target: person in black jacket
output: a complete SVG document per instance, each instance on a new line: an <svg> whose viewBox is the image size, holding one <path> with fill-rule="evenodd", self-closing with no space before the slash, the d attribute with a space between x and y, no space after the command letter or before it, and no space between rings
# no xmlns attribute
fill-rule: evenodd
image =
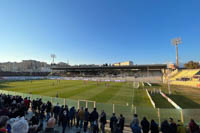
<svg viewBox="0 0 200 133"><path fill-rule="evenodd" d="M96 112L96 108L94 108L94 109L90 115L90 119L92 128L93 128L95 122L96 125L98 125L98 121L99 115L97 111Z"/></svg>
<svg viewBox="0 0 200 133"><path fill-rule="evenodd" d="M161 125L161 129L162 133L170 133L170 128L169 124L167 120L166 120L164 121L163 121Z"/></svg>
<svg viewBox="0 0 200 133"><path fill-rule="evenodd" d="M84 132L87 132L88 125L89 119L89 115L90 115L88 111L88 108L86 108L84 114Z"/></svg>
<svg viewBox="0 0 200 133"><path fill-rule="evenodd" d="M141 122L141 126L142 126L143 133L148 133L149 131L150 124L146 118L145 116Z"/></svg>
<svg viewBox="0 0 200 133"><path fill-rule="evenodd" d="M122 133L123 133L124 127L125 119L122 114L120 114L119 123L119 132Z"/></svg>
<svg viewBox="0 0 200 133"><path fill-rule="evenodd" d="M100 117L100 123L101 123L100 127L102 131L102 133L105 133L105 124L107 123L106 120L106 113L104 111L103 109Z"/></svg>
<svg viewBox="0 0 200 133"><path fill-rule="evenodd" d="M153 120L151 120L151 126L150 127L151 133L159 133L159 128L157 123Z"/></svg>
<svg viewBox="0 0 200 133"><path fill-rule="evenodd" d="M170 129L170 133L176 133L177 131L177 126L173 119L174 118L169 118L170 126L169 124Z"/></svg>
<svg viewBox="0 0 200 133"><path fill-rule="evenodd" d="M115 113L113 113L112 117L110 119L110 123L111 133L115 133L117 126L117 121L118 121L115 115Z"/></svg>
<svg viewBox="0 0 200 133"><path fill-rule="evenodd" d="M64 109L63 114L61 118L62 124L62 130L63 128L62 133L65 133L65 128L66 130L68 120L67 111L65 110Z"/></svg>

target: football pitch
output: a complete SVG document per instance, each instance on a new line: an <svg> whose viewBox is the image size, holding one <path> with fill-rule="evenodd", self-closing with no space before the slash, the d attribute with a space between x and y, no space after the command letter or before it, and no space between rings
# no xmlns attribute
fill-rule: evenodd
<svg viewBox="0 0 200 133"><path fill-rule="evenodd" d="M78 100L86 100L95 101L98 103L106 103L113 104L126 105L131 105L143 107L152 107L152 106L148 97L145 90L140 88L141 89L134 88L134 86L132 82L99 82L93 81L73 80L29 80L25 81L13 81L1 82L0 85L0 89L5 90L18 92L30 94L35 94L43 96L49 96L54 97L58 96L60 98L64 98Z"/></svg>

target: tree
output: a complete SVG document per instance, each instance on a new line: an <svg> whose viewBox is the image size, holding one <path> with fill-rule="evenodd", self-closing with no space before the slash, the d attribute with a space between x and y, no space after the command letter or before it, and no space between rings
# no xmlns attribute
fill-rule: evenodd
<svg viewBox="0 0 200 133"><path fill-rule="evenodd" d="M188 63L184 64L184 67L188 69L195 69L200 68L200 66L198 62L190 61Z"/></svg>

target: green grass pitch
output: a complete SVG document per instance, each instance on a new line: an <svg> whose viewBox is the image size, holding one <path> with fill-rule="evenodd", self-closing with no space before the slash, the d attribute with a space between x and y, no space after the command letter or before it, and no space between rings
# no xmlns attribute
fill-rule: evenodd
<svg viewBox="0 0 200 133"><path fill-rule="evenodd" d="M133 88L133 84L129 82L108 82L110 83L102 82L91 81L73 80L59 80L61 81L53 80L33 80L31 81L19 81L1 82L0 85L0 89L19 92L26 93L38 94L39 95L56 97L57 93L60 98L65 98L79 100L88 100L95 101L98 103L108 103L124 105L130 105L134 104L134 106L147 107L152 107L152 106L146 93L144 89L139 89Z"/></svg>

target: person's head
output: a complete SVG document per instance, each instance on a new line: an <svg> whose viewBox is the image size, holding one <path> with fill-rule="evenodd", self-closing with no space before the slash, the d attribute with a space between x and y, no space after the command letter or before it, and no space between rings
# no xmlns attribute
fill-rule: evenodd
<svg viewBox="0 0 200 133"><path fill-rule="evenodd" d="M96 111L96 108L94 108L94 111Z"/></svg>
<svg viewBox="0 0 200 133"><path fill-rule="evenodd" d="M54 128L56 122L55 118L51 117L48 121L47 124L47 128Z"/></svg>
<svg viewBox="0 0 200 133"><path fill-rule="evenodd" d="M151 123L152 124L156 123L155 122L152 118Z"/></svg>
<svg viewBox="0 0 200 133"><path fill-rule="evenodd" d="M23 118L22 118L18 120L13 123L12 128L12 133L28 133L29 127L28 122Z"/></svg>
<svg viewBox="0 0 200 133"><path fill-rule="evenodd" d="M173 123L173 118L169 118L169 122L172 123Z"/></svg>
<svg viewBox="0 0 200 133"><path fill-rule="evenodd" d="M147 120L146 117L143 117L143 120Z"/></svg>
<svg viewBox="0 0 200 133"><path fill-rule="evenodd" d="M66 117L67 113L65 109L63 112L63 116L64 114Z"/></svg>
<svg viewBox="0 0 200 133"><path fill-rule="evenodd" d="M0 119L0 128L6 128L7 124L8 119L9 120L8 116L1 116Z"/></svg>
<svg viewBox="0 0 200 133"><path fill-rule="evenodd" d="M120 117L123 117L122 113L121 115L120 113Z"/></svg>
<svg viewBox="0 0 200 133"><path fill-rule="evenodd" d="M88 110L88 108L85 108L85 112L89 111Z"/></svg>
<svg viewBox="0 0 200 133"><path fill-rule="evenodd" d="M115 116L115 113L113 113L113 116Z"/></svg>
<svg viewBox="0 0 200 133"><path fill-rule="evenodd" d="M136 114L134 114L134 117L137 118L139 116Z"/></svg>

